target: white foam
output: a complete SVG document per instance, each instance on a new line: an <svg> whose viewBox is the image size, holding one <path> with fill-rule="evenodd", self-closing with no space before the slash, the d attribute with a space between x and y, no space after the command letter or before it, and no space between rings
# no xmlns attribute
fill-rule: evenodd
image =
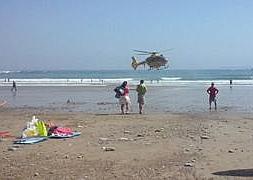
<svg viewBox="0 0 253 180"><path fill-rule="evenodd" d="M13 80L16 81L17 85L20 86L100 86L121 84L123 81L127 81L131 85L135 85L139 84L139 80L134 79L130 78L106 79L55 79L45 78L43 79L12 79L11 78L9 82L6 82L6 79L0 79L0 86L11 86ZM191 86L202 85L207 86L205 85L210 85L211 82L213 82L217 85L229 85L229 80L182 80L177 78L177 79L174 78L170 80L166 79L156 80L145 80L145 84L149 85L150 86ZM244 86L249 85L253 85L253 79L251 80L233 80L233 85L239 85Z"/></svg>
<svg viewBox="0 0 253 180"><path fill-rule="evenodd" d="M6 74L13 73L17 73L21 71L14 71L4 70L0 70L0 74Z"/></svg>
<svg viewBox="0 0 253 180"><path fill-rule="evenodd" d="M161 80L169 81L173 81L183 79L180 77L162 77Z"/></svg>
<svg viewBox="0 0 253 180"><path fill-rule="evenodd" d="M10 79L10 81L6 83L6 79L0 79L0 86L8 86L12 85L12 81L14 81L16 82L18 86L83 86L102 85L102 86L110 84L118 84L123 82L124 81L132 81L132 79L130 78L109 79L56 79L45 78L41 79Z"/></svg>

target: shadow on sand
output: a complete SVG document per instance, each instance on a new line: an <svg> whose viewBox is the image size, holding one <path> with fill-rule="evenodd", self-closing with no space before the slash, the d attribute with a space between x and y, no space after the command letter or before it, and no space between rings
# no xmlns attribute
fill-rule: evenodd
<svg viewBox="0 0 253 180"><path fill-rule="evenodd" d="M248 177L253 177L253 169L235 169L237 170L233 170L221 171L212 173L212 174L222 176L233 176Z"/></svg>

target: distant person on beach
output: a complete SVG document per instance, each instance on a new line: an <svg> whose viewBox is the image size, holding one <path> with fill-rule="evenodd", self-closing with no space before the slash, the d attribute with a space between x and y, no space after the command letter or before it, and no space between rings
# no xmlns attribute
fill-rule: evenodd
<svg viewBox="0 0 253 180"><path fill-rule="evenodd" d="M217 108L216 95L217 95L219 91L215 86L214 88L214 83L212 82L210 87L207 89L207 93L209 94L209 108L211 111L211 103L214 102L215 107L215 111Z"/></svg>
<svg viewBox="0 0 253 180"><path fill-rule="evenodd" d="M139 114L142 114L143 112L143 108L145 101L144 96L147 91L147 89L144 83L144 80L140 80L140 84L138 85L137 86L136 90L138 94L138 101L137 101L139 105Z"/></svg>
<svg viewBox="0 0 253 180"><path fill-rule="evenodd" d="M117 88L120 92L119 103L121 107L121 113L124 114L126 113L126 115L129 111L130 100L129 93L129 89L127 81L125 81L118 87L114 89L116 90Z"/></svg>
<svg viewBox="0 0 253 180"><path fill-rule="evenodd" d="M230 88L232 88L232 78L230 81Z"/></svg>
<svg viewBox="0 0 253 180"><path fill-rule="evenodd" d="M11 90L11 91L16 92L17 90L16 82L14 81L13 80L13 84Z"/></svg>

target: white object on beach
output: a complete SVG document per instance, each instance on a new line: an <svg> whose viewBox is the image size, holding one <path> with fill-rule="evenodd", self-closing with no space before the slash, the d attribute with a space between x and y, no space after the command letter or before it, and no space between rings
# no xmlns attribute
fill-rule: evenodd
<svg viewBox="0 0 253 180"><path fill-rule="evenodd" d="M30 121L34 124L35 124L39 121L38 120L35 115L32 117L32 121Z"/></svg>
<svg viewBox="0 0 253 180"><path fill-rule="evenodd" d="M33 136L37 136L38 134L38 133L36 126L37 121L38 123L38 118L37 120L36 116L33 116L30 122L29 120L26 125L26 129L24 131L23 129L22 136L24 138Z"/></svg>
<svg viewBox="0 0 253 180"><path fill-rule="evenodd" d="M133 139L131 139L124 137L122 137L117 140L124 141L133 141Z"/></svg>

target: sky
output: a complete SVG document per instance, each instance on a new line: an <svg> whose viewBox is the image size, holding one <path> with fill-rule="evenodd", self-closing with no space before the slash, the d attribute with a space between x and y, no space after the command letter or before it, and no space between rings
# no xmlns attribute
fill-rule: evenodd
<svg viewBox="0 0 253 180"><path fill-rule="evenodd" d="M103 0L0 0L0 70L93 70L116 69L130 69L131 59L134 54L133 49L157 51L173 48L173 50L164 53L170 60L170 69L224 69L253 68L253 0ZM144 61L145 56L136 56Z"/></svg>

